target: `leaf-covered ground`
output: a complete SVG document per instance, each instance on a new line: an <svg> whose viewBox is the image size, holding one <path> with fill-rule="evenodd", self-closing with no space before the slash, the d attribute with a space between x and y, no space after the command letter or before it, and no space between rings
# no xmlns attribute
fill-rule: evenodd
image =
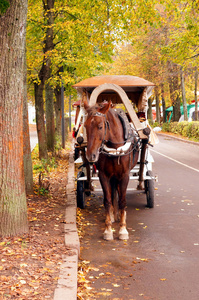
<svg viewBox="0 0 199 300"><path fill-rule="evenodd" d="M60 267L63 255L70 255L69 251L64 244L64 225L65 221L66 195L67 172L68 164L68 155L69 149L61 152L61 157L57 158L54 163L54 167L51 167L44 176L40 186L38 180L39 171L44 167L39 164L41 163L34 160L34 165L39 166L34 169L35 195L27 197L29 228L29 234L17 237L0 239L0 300L9 299L38 299L53 299L54 291L56 287L59 276ZM42 185L47 177L48 194Z"/></svg>

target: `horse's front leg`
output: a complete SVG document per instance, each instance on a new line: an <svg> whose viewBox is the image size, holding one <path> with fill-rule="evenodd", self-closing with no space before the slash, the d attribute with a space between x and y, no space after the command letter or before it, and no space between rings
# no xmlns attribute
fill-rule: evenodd
<svg viewBox="0 0 199 300"><path fill-rule="evenodd" d="M99 175L100 180L102 187L104 195L104 199L105 215L106 215L105 220L105 230L103 234L105 240L113 240L112 221L113 209L112 205L111 192L111 188L110 181L105 177Z"/></svg>
<svg viewBox="0 0 199 300"><path fill-rule="evenodd" d="M126 190L128 185L129 177L130 176L125 176L125 177L120 183L118 188L119 198L119 202L120 220L119 238L119 239L124 240L130 239L129 238L129 234L126 228L126 210L125 212L126 206Z"/></svg>

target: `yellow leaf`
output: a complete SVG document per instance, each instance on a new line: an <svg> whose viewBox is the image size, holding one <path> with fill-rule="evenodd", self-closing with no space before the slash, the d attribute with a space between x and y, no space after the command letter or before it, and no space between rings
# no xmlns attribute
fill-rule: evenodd
<svg viewBox="0 0 199 300"><path fill-rule="evenodd" d="M20 280L21 285L22 284L26 284L26 281L24 280Z"/></svg>
<svg viewBox="0 0 199 300"><path fill-rule="evenodd" d="M90 261L83 260L82 263L87 264L91 263L90 262Z"/></svg>
<svg viewBox="0 0 199 300"><path fill-rule="evenodd" d="M146 262L148 262L148 259L146 258L142 258L139 260Z"/></svg>
<svg viewBox="0 0 199 300"><path fill-rule="evenodd" d="M111 284L115 287L119 287L121 285L115 284Z"/></svg>
<svg viewBox="0 0 199 300"><path fill-rule="evenodd" d="M29 266L25 263L21 263L20 265L21 269L22 267L26 267Z"/></svg>
<svg viewBox="0 0 199 300"><path fill-rule="evenodd" d="M92 290L92 287L87 286L86 289L91 290Z"/></svg>

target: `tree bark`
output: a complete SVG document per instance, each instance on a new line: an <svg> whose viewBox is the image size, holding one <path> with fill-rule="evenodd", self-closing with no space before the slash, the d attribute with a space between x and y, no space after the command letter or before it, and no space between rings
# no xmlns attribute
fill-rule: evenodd
<svg viewBox="0 0 199 300"><path fill-rule="evenodd" d="M54 107L53 95L54 95L52 87L47 83L45 87L46 108L46 123L47 141L47 148L48 150L53 152L54 151L55 141L55 135L54 116Z"/></svg>
<svg viewBox="0 0 199 300"><path fill-rule="evenodd" d="M164 86L162 83L161 88L161 92L162 106L163 119L163 123L167 122L166 121L166 106L164 94Z"/></svg>
<svg viewBox="0 0 199 300"><path fill-rule="evenodd" d="M169 75L169 80L168 78L169 83L170 97L172 102L173 110L173 121L179 121L179 119L181 115L180 105L179 88L178 78L179 74L178 66L175 64L171 62L169 64L168 62L169 68L168 67Z"/></svg>
<svg viewBox="0 0 199 300"><path fill-rule="evenodd" d="M148 100L148 111L147 115L148 115L147 119L149 120L151 124L153 124L153 120L152 105L153 100L154 99L150 98Z"/></svg>
<svg viewBox="0 0 199 300"><path fill-rule="evenodd" d="M159 89L155 88L155 92L156 102L156 122L160 123L160 110L159 95L158 90Z"/></svg>
<svg viewBox="0 0 199 300"><path fill-rule="evenodd" d="M43 97L44 83L42 82L39 84L35 83L34 85L35 95L35 102L36 120L37 130L39 146L39 158L42 159L42 158L46 159L47 157L47 151L46 134L44 118L44 104Z"/></svg>
<svg viewBox="0 0 199 300"><path fill-rule="evenodd" d="M5 14L0 17L0 47L1 51L0 60L0 144L0 236L11 236L25 233L28 231L27 212L23 160L23 122L22 118L23 114L24 88L24 79L23 74L25 59L25 39L26 29L27 7L27 0L13 0Z"/></svg>
<svg viewBox="0 0 199 300"><path fill-rule="evenodd" d="M47 144L45 127L44 118L44 108L43 93L46 80L49 79L51 70L51 62L50 58L47 53L54 49L53 36L54 10L53 12L54 6L54 0L49 0L45 1L43 0L44 16L45 20L47 23L47 27L45 35L44 46L44 50L43 63L39 73L39 83L34 83L35 89L35 101L36 115L37 129L39 145L39 159L47 158Z"/></svg>
<svg viewBox="0 0 199 300"><path fill-rule="evenodd" d="M57 87L54 91L56 99L55 106L56 122L56 134L59 136L61 136L61 122L62 118L61 101L61 88L59 87Z"/></svg>
<svg viewBox="0 0 199 300"><path fill-rule="evenodd" d="M186 98L185 87L184 78L184 74L182 66L180 69L181 73L180 71L181 77L181 83L182 99L183 104L184 116L184 121L188 121L187 107Z"/></svg>
<svg viewBox="0 0 199 300"><path fill-rule="evenodd" d="M29 127L28 112L27 93L27 80L26 82L27 74L27 68L26 63L24 65L24 90L23 109L23 156L24 166L25 182L25 186L26 194L33 194L33 181L32 162L31 153L30 140ZM25 56L25 62L26 62L26 54Z"/></svg>
<svg viewBox="0 0 199 300"><path fill-rule="evenodd" d="M198 97L197 92L198 78L198 70L196 66L195 71L195 119L197 122L198 118Z"/></svg>

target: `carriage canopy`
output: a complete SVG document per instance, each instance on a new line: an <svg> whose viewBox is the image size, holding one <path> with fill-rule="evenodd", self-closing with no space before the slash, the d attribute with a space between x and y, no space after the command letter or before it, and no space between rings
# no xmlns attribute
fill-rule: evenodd
<svg viewBox="0 0 199 300"><path fill-rule="evenodd" d="M147 101L151 94L155 84L142 78L134 76L128 75L106 75L102 76L97 76L86 79L72 86L79 92L82 93L86 91L88 95L88 100L91 94L95 88L103 84L115 84L121 87L126 93L129 99L137 106L140 111L142 110L143 106L146 106L146 103L142 103ZM120 98L118 94L111 90L107 90L98 96L97 102L101 102L105 100L109 100L111 99L113 103L122 103L122 99Z"/></svg>
<svg viewBox="0 0 199 300"><path fill-rule="evenodd" d="M148 99L151 95L155 84L142 78L134 76L128 75L105 75L101 76L97 76L86 79L72 86L82 95L82 100L86 98L87 102L91 105L102 102L105 100L107 101L111 100L113 104L117 104L121 103L124 104L135 127L139 131L143 129L143 124L141 125L135 112L132 104L134 104L137 109L137 112L140 113L144 112L146 116L148 105ZM142 132L139 132L141 138L146 138L146 136L143 136ZM79 126L79 122L77 125Z"/></svg>

